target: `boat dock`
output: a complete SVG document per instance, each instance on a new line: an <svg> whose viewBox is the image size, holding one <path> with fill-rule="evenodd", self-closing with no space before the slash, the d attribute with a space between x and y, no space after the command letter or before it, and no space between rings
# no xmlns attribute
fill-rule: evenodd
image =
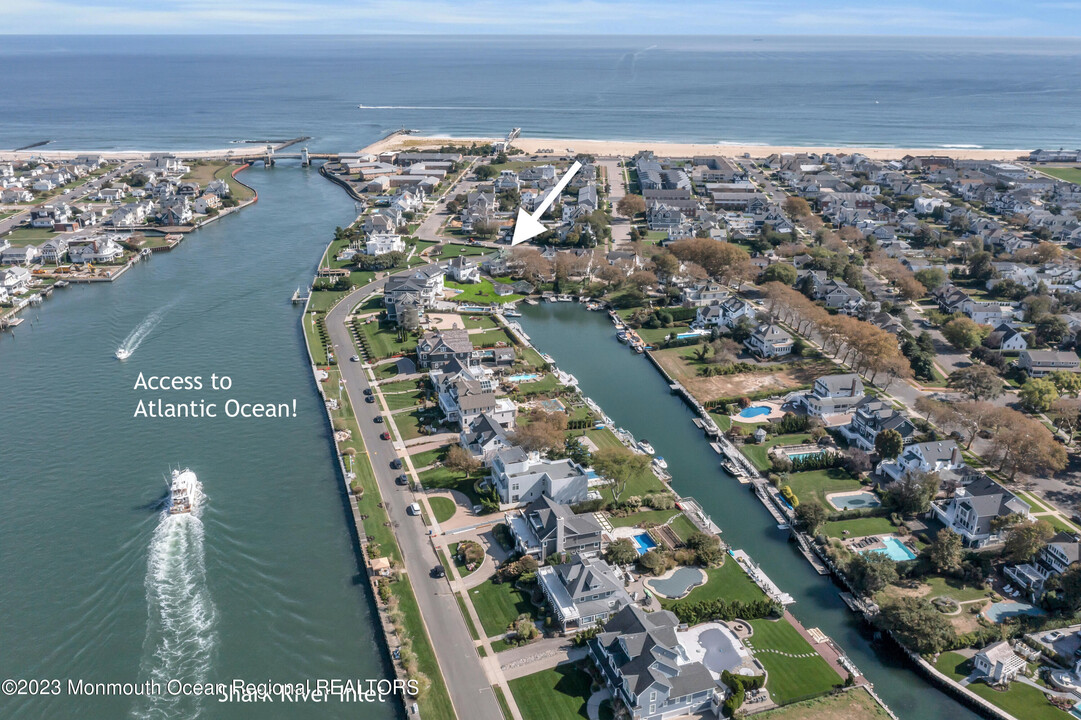
<svg viewBox="0 0 1081 720"><path fill-rule="evenodd" d="M299 286L294 292L291 298L291 304L306 304L311 296L311 288L309 287L306 294L302 295Z"/></svg>
<svg viewBox="0 0 1081 720"><path fill-rule="evenodd" d="M730 555L739 563L748 574L770 598L786 606L794 603L795 599L789 594L782 591L761 569L744 550L738 549L730 551Z"/></svg>

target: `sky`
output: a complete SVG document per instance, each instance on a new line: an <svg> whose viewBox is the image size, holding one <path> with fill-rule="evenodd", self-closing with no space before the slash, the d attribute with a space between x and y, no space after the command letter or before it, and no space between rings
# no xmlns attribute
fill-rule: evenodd
<svg viewBox="0 0 1081 720"><path fill-rule="evenodd" d="M835 35L965 36L982 37L1081 37L1081 0L713 0L583 0L325 0L0 0L0 34L450 34Z"/></svg>

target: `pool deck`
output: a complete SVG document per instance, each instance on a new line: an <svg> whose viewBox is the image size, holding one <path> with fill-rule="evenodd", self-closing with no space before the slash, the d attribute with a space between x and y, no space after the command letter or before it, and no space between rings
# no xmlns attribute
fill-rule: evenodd
<svg viewBox="0 0 1081 720"><path fill-rule="evenodd" d="M837 510L842 511L850 509L860 509L864 507L877 507L881 506L881 502L873 492L865 489L857 490L833 493L828 494L826 497L827 502ZM857 496L858 495L870 495L876 500L873 505L846 507L837 505L834 501L835 498L841 498Z"/></svg>
<svg viewBox="0 0 1081 720"><path fill-rule="evenodd" d="M772 401L761 401L757 402L752 402L749 407L770 407L770 413L749 417L742 416L738 413L729 416L732 421L747 424L757 424L781 419L784 415L781 402Z"/></svg>

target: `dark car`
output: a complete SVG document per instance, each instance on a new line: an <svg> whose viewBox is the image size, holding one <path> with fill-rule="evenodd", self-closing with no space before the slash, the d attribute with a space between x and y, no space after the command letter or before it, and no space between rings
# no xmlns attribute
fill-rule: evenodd
<svg viewBox="0 0 1081 720"><path fill-rule="evenodd" d="M402 460L396 458L390 462L390 467L394 469L402 469Z"/></svg>
<svg viewBox="0 0 1081 720"><path fill-rule="evenodd" d="M430 572L430 577L435 578L441 578L445 577L446 573L445 568L441 565L436 565Z"/></svg>
<svg viewBox="0 0 1081 720"><path fill-rule="evenodd" d="M372 395L372 391L370 388L366 388L363 390L363 394L367 396L371 396Z"/></svg>
<svg viewBox="0 0 1081 720"><path fill-rule="evenodd" d="M389 432L385 431L380 435L380 436L382 440L390 440L391 436Z"/></svg>
<svg viewBox="0 0 1081 720"><path fill-rule="evenodd" d="M377 423L382 423L385 421L384 420L383 416L379 415L374 418L374 422Z"/></svg>
<svg viewBox="0 0 1081 720"><path fill-rule="evenodd" d="M375 402L375 398L369 395L365 397L365 402L369 403L373 403Z"/></svg>
<svg viewBox="0 0 1081 720"><path fill-rule="evenodd" d="M401 474L396 477L395 481L397 485L403 486L408 484L408 478L405 474Z"/></svg>

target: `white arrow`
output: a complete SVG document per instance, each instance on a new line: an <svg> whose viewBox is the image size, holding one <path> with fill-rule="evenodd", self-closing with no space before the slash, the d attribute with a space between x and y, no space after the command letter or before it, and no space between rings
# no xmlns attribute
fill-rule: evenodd
<svg viewBox="0 0 1081 720"><path fill-rule="evenodd" d="M529 240L547 231L546 227L538 220L560 195L565 187L581 167L581 162L575 161L568 171L550 191L545 198L535 209L532 215L528 214L524 209L519 208L511 244L512 246Z"/></svg>

